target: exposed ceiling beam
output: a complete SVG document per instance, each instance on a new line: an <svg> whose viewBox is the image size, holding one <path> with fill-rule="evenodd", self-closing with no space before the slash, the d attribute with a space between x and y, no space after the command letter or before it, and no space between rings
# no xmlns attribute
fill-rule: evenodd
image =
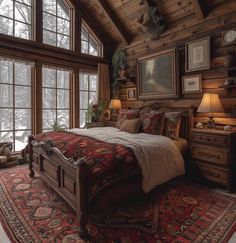
<svg viewBox="0 0 236 243"><path fill-rule="evenodd" d="M208 10L203 0L192 0L193 5L195 10L196 16L197 14L198 19L203 19L207 16L208 12Z"/></svg>
<svg viewBox="0 0 236 243"><path fill-rule="evenodd" d="M105 12L107 16L110 20L115 29L118 31L124 41L128 44L130 44L133 38L133 37L126 29L116 15L112 10L108 4L106 0L97 0L97 1L103 9Z"/></svg>

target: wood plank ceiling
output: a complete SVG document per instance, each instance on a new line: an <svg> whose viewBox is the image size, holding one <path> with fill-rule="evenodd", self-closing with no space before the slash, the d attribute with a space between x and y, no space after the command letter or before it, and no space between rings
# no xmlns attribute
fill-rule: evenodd
<svg viewBox="0 0 236 243"><path fill-rule="evenodd" d="M191 20L198 21L206 16L216 6L228 1L226 0L156 0L80 0L81 8L86 10L92 17L94 22L99 24L99 26L103 26L104 30L107 34L115 43L129 45L134 40L136 40L145 33L142 33L141 27L137 20L138 13L148 6L156 6L159 12L163 18L166 25L166 31L173 29L178 26ZM139 2L143 2L142 6Z"/></svg>

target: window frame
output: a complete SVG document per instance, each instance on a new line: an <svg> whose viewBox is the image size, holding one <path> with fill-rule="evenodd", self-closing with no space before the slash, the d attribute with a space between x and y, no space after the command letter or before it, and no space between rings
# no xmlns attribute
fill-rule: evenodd
<svg viewBox="0 0 236 243"><path fill-rule="evenodd" d="M12 94L13 102L13 106L11 107L6 107L0 106L1 109L7 109L12 110L13 129L4 130L0 130L0 132L12 132L13 134L13 141L11 141L13 144L13 151L18 152L20 152L15 150L16 144L15 146L16 136L16 132L23 131L30 131L31 135L33 133L33 129L34 117L33 118L34 111L34 107L33 90L35 83L35 77L36 63L32 61L27 60L18 58L17 57L13 57L1 55L0 60L2 59L2 60L6 59L6 61L12 61L12 83L0 82L0 84L3 84L12 86L13 93ZM15 84L15 65L18 64L22 64L25 63L31 66L31 81L30 85L20 84ZM31 100L31 106L30 108L26 107L16 107L15 104L15 99L16 101L15 94L16 86L21 87L29 87L31 92L30 98ZM29 129L16 129L15 111L20 109L29 110L30 110L31 118L31 128Z"/></svg>
<svg viewBox="0 0 236 243"><path fill-rule="evenodd" d="M83 28L87 31L88 35L88 40L86 40L82 39L82 33L81 36L80 41L81 45L79 46L81 46L80 51L82 54L96 57L103 58L103 45L99 38L96 35L87 24L84 20L81 20L81 33ZM95 40L98 46L98 55L94 55L89 53L89 51L90 39L94 39L94 42ZM86 53L82 52L82 41L89 43L88 44L88 53Z"/></svg>
<svg viewBox="0 0 236 243"><path fill-rule="evenodd" d="M43 8L44 0L40 0L42 1L42 16L41 14L42 22L42 26L41 30L42 32L42 44L52 47L54 47L59 48L63 50L67 50L74 51L75 49L75 45L74 47L75 39L74 41L75 35L74 27L75 28L74 24L75 20L74 13L75 10L73 4L68 0L62 0L68 7L69 9L69 20L65 18L58 16L58 9L57 7L58 3L60 0L55 0L56 2L56 14L53 14L49 12L45 12L45 11ZM54 31L47 29L44 28L44 14L46 14L52 16L56 18L56 26L54 27L57 29ZM69 30L69 34L60 33L57 31L58 29L58 19L65 20L69 22L70 26ZM44 31L46 31L52 33L56 35L56 37L55 42L56 40L56 45L49 44L45 42L44 41ZM58 46L58 35L59 35L70 38L69 39L69 48L65 48L60 46Z"/></svg>
<svg viewBox="0 0 236 243"><path fill-rule="evenodd" d="M5 15L0 14L0 17L13 21L13 33L12 35L3 33L1 31L0 34L1 34L9 36L16 38L17 38L28 41L34 41L35 39L35 18L36 14L35 11L36 3L35 5L35 0L31 0L32 5L29 5L25 3L23 3L18 0L11 0L13 3L13 17L3 16ZM15 13L15 7L16 3L21 4L27 7L31 8L31 19L30 23L25 22L18 20L16 20ZM31 26L30 32L29 39L24 38L16 36L15 35L15 24L16 22L29 26Z"/></svg>

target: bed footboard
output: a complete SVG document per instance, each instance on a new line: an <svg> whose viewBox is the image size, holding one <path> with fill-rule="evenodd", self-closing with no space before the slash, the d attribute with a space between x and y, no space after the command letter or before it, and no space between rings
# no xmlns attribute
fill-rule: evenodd
<svg viewBox="0 0 236 243"><path fill-rule="evenodd" d="M88 174L87 163L83 159L76 161L67 158L55 147L53 145L51 141L40 142L36 142L33 136L29 136L28 140L29 158L29 164L30 176L34 177L36 171L43 180L47 182L56 192L60 194L63 198L76 212L76 219L79 225L78 231L80 235L80 237L84 239L88 237L88 232L86 227L88 215L88 203L87 172Z"/></svg>

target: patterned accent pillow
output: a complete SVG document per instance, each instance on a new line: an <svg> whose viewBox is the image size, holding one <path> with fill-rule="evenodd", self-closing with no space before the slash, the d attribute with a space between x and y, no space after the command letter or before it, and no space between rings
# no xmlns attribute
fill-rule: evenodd
<svg viewBox="0 0 236 243"><path fill-rule="evenodd" d="M136 118L138 119L130 119L124 120L120 128L120 131L123 131L131 133L138 133L140 125L142 120L141 118Z"/></svg>
<svg viewBox="0 0 236 243"><path fill-rule="evenodd" d="M141 116L142 120L141 127L141 132L142 132L155 135L158 134L160 134L159 135L163 133L164 123L164 113L155 111L155 113L149 112L151 113L143 113Z"/></svg>
<svg viewBox="0 0 236 243"><path fill-rule="evenodd" d="M180 126L181 122L182 112L165 112L165 120L164 131L163 135L164 135L172 139L177 140L178 140L179 136Z"/></svg>
<svg viewBox="0 0 236 243"><path fill-rule="evenodd" d="M139 111L134 109L130 109L132 110L122 110L119 114L117 119L116 128L118 128L119 129L124 121L124 120L129 119L133 119L138 118Z"/></svg>

